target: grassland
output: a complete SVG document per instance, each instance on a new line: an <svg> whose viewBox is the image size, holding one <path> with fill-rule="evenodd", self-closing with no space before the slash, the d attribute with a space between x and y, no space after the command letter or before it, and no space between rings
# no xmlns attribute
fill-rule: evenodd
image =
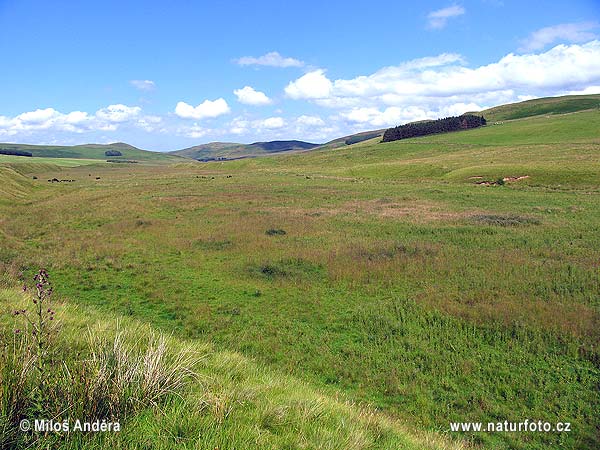
<svg viewBox="0 0 600 450"><path fill-rule="evenodd" d="M41 159L60 159L69 161L74 159L93 160L122 159L153 163L175 163L183 159L176 156L163 153L142 150L124 143L104 144L91 144L70 146L35 145L4 143L0 143L0 148L10 150L18 150L30 152L33 156L30 159L34 161ZM116 150L121 152L123 156L117 157L107 157L104 153L108 150ZM6 155L0 155L1 158ZM0 158L0 162L4 161Z"/></svg>
<svg viewBox="0 0 600 450"><path fill-rule="evenodd" d="M209 343L166 337L167 354L176 354L180 351L193 356L194 381L167 398L156 407L147 406L119 417L109 419L120 421L122 429L120 433L55 433L39 434L8 431L0 420L0 448L61 448L65 449L132 448L173 449L238 448L252 449L309 448L348 449L378 448L397 449L461 449L461 445L453 444L433 434L410 430L400 422L338 396L334 398L295 378L266 368L237 353L219 350ZM75 370L90 360L90 353L111 352L113 342L123 341L130 347L148 342L157 331L131 317L117 316L88 307L61 302L54 307L61 322L59 336L54 343L60 363ZM7 310L31 308L31 301L26 295L9 287L17 280L5 274L0 281L0 297L3 313ZM0 323L6 331L14 329L15 323L9 314L3 314ZM0 343L14 340L13 336L1 333ZM57 419L80 417L73 411ZM71 406L76 411L86 407L78 402ZM6 387L5 371L0 371L0 379ZM92 393L80 393L81 399ZM88 349L90 338L93 346Z"/></svg>
<svg viewBox="0 0 600 450"><path fill-rule="evenodd" d="M413 430L447 432L451 421L543 420L572 422L572 433L497 433L449 434L444 438L486 448L592 448L598 445L600 306L599 250L600 246L600 111L592 110L568 114L532 117L474 130L382 144L372 140L334 150L221 163L127 167L105 166L39 169L37 181L13 171L0 174L11 183L13 195L0 201L0 261L27 269L44 264L53 274L60 298L95 317L106 314L172 333L174 339L208 345L221 355L235 354L256 370L319 390L328 400L339 396L369 405L387 419ZM216 425L201 421L204 433L217 433L224 449L238 422L226 416ZM269 441L274 447L312 445L313 434L296 441L291 424L278 427L290 441ZM226 366L213 378L246 376ZM394 447L382 441L367 441L353 448ZM51 177L77 179L76 183L51 185L44 180ZM239 418L252 429L258 416L241 412ZM504 185L478 185L503 178ZM181 410L165 417L185 417Z"/></svg>
<svg viewBox="0 0 600 450"><path fill-rule="evenodd" d="M596 94L590 95L579 95L556 97L540 98L512 104L503 105L483 111L484 116L487 120L492 122L496 121L511 120L540 115L546 115L563 114L585 110L600 109L600 95Z"/></svg>

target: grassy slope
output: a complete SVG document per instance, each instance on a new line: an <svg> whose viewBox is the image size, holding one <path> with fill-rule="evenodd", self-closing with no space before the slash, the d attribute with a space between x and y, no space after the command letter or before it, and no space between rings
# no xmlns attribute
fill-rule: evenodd
<svg viewBox="0 0 600 450"><path fill-rule="evenodd" d="M332 151L314 151L304 155L292 156L281 156L281 160L241 161L231 163L231 167L238 167L246 170L271 167L288 172L300 171L307 167L315 174L377 179L457 179L467 183L470 176L484 175L490 177L530 175L525 184L540 182L558 184L562 182L575 185L596 184L598 169L597 147L600 142L600 111L584 111L562 116L538 116L500 125L491 125L478 129L385 143L381 143L376 139Z"/></svg>
<svg viewBox="0 0 600 450"><path fill-rule="evenodd" d="M6 244L0 247L0 260L48 264L59 282L60 293L87 307L129 315L187 338L212 341L220 349L234 349L278 371L287 372L333 394L342 391L352 399L368 402L412 425L429 430L447 430L449 420L541 420L573 422L571 434L482 434L463 437L493 448L593 447L597 445L600 321L597 261L600 231L598 111L590 111L562 116L537 117L469 131L383 144L368 142L336 150L197 166L143 168L106 170L99 183L83 182L79 185L21 187L28 202L0 202ZM470 176L490 177L530 175L528 179L498 187L476 186ZM65 177L76 177L86 168L61 169ZM285 228L285 236L266 236L268 228ZM514 226L500 226L503 220L517 217Z"/></svg>
<svg viewBox="0 0 600 450"><path fill-rule="evenodd" d="M52 433L42 437L27 448L140 448L166 449L179 448L266 449L295 448L364 449L371 448L394 449L440 449L461 448L431 434L409 432L402 424L374 411L325 394L289 376L269 370L237 353L216 350L212 345L199 342L189 343L176 338L170 338L167 345L175 351L185 347L199 354L200 364L194 368L199 378L179 397L157 408L148 408L128 417L118 418L122 428L121 433L73 434ZM132 345L136 342L145 342L155 330L128 317L117 317L89 308L80 308L63 302L53 308L58 310L58 319L62 324L55 346L62 348L84 348L88 334L97 334L110 341L117 330L127 330L126 335ZM13 310L29 308L31 304L22 293L9 287L13 280L0 279L1 326L3 331L19 328L23 325L9 316ZM67 364L75 363L77 355L67 353ZM67 413L53 420L77 419ZM4 337L12 338L0 333L0 343Z"/></svg>
<svg viewBox="0 0 600 450"><path fill-rule="evenodd" d="M207 158L216 158L220 157L227 158L235 158L251 156L265 156L273 153L260 148L261 143L249 144L245 144L221 142L213 142L175 151L169 153L194 159ZM311 150L320 149L333 149L346 146L345 141L349 139L361 139L363 136L376 134L382 136L385 129L357 133L335 139L317 147ZM305 150L304 148L298 147L280 153L295 152Z"/></svg>
<svg viewBox="0 0 600 450"><path fill-rule="evenodd" d="M535 99L517 103L504 105L488 109L481 112L488 121L493 122L507 120L518 119L538 115L545 115L562 114L589 109L596 109L600 108L600 93L593 95L585 95L554 97Z"/></svg>
<svg viewBox="0 0 600 450"><path fill-rule="evenodd" d="M170 154L181 156L194 159L209 158L234 158L263 156L275 153L281 153L305 150L307 146L312 146L316 145L300 141L289 141L289 148L282 150L274 150L269 147L269 144L273 144L279 141L273 141L271 142L258 142L251 144L228 143L218 142L209 143L171 152Z"/></svg>
<svg viewBox="0 0 600 450"><path fill-rule="evenodd" d="M177 162L181 158L163 153L141 150L127 144L119 143L103 145L97 144L92 144L72 146L49 146L18 144L0 143L0 148L15 150L21 150L31 152L34 158L53 158L76 159L91 159L95 160L118 159L125 159L149 162ZM119 150L123 155L119 157L107 157L104 153L108 150Z"/></svg>

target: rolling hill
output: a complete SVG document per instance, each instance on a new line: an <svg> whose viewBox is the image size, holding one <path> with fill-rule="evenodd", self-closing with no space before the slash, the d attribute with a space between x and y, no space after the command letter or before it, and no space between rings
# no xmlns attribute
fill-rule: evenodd
<svg viewBox="0 0 600 450"><path fill-rule="evenodd" d="M171 152L169 154L205 161L213 160L234 159L259 156L275 153L308 150L315 148L319 146L318 144L294 140L289 140L285 141L279 141L257 142L251 144L247 144L223 142L214 142L191 147Z"/></svg>
<svg viewBox="0 0 600 450"><path fill-rule="evenodd" d="M314 144L297 140L285 141L258 142L250 144L245 144L229 142L212 142L170 152L169 154L181 156L202 161L228 160L262 156L278 153L293 153L306 150L328 150L337 149L371 140L376 143L376 138L382 137L386 129L378 129L365 131L337 138L323 144ZM536 116L562 114L600 108L600 94L592 95L577 95L542 98L498 106L476 112L469 112L468 114L483 115L492 124L499 121L519 119Z"/></svg>
<svg viewBox="0 0 600 450"><path fill-rule="evenodd" d="M577 95L554 97L539 98L511 104L507 104L491 108L475 113L476 114L481 114L490 122L518 119L541 115L547 115L562 114L591 109L596 109L600 108L600 94L592 95Z"/></svg>
<svg viewBox="0 0 600 450"><path fill-rule="evenodd" d="M77 159L108 160L106 159L139 161L142 162L176 162L180 160L177 156L164 153L142 150L126 143L119 142L108 144L87 144L71 146L59 146L37 145L6 143L0 143L0 149L4 150L23 151L32 153L33 158L60 158ZM106 156L105 152L111 150L118 151L123 155L118 157Z"/></svg>

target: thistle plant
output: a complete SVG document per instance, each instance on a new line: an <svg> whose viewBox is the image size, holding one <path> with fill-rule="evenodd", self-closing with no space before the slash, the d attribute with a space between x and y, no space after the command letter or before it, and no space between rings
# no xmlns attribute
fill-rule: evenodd
<svg viewBox="0 0 600 450"><path fill-rule="evenodd" d="M49 307L49 302L53 292L53 288L50 281L48 272L42 267L34 277L34 286L32 294L33 312L23 309L14 311L14 316L21 316L29 326L27 332L31 334L32 342L32 352L35 356L36 366L39 377L39 387L42 391L45 379L44 372L44 367L50 348L51 337L55 330L54 321L56 312ZM29 288L24 284L23 291L28 292ZM15 333L20 334L23 330L17 329Z"/></svg>

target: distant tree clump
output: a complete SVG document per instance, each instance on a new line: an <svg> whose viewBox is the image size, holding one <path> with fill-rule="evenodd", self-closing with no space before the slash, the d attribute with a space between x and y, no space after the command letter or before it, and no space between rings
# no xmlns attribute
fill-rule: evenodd
<svg viewBox="0 0 600 450"><path fill-rule="evenodd" d="M1 149L0 150L0 154L5 155L19 156L32 157L32 153L24 151L17 150Z"/></svg>
<svg viewBox="0 0 600 450"><path fill-rule="evenodd" d="M382 142L388 142L397 140L429 135L475 128L486 125L486 119L482 116L478 116L466 114L461 116L451 117L431 121L411 123L386 130L383 136Z"/></svg>
<svg viewBox="0 0 600 450"><path fill-rule="evenodd" d="M122 156L122 154L120 151L114 150L108 150L106 151L105 152L105 156L109 157L113 157Z"/></svg>

